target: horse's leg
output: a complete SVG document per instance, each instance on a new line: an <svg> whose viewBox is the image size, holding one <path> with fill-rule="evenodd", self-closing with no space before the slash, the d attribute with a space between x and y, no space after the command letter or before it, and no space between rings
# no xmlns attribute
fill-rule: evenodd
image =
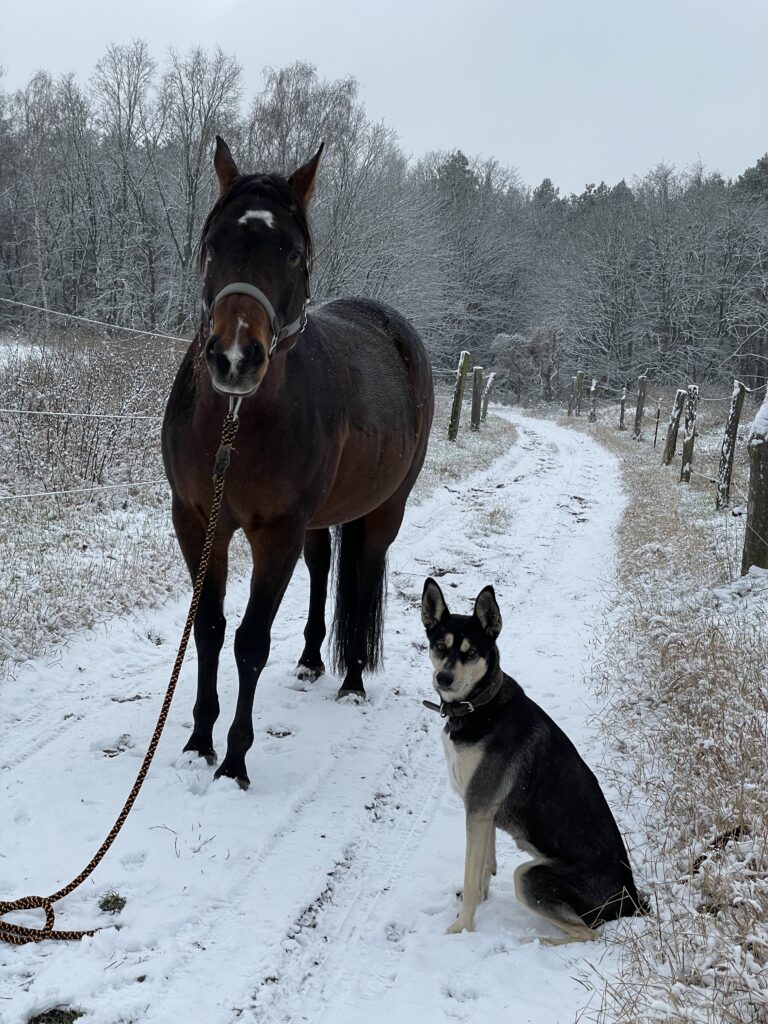
<svg viewBox="0 0 768 1024"><path fill-rule="evenodd" d="M215 775L235 778L243 789L250 785L245 764L245 755L253 743L252 711L256 686L269 654L272 623L301 552L304 535L304 526L291 524L287 526L269 526L246 532L252 551L254 564L249 602L244 616L235 636L235 653L239 678L239 688L235 716L228 733L227 755Z"/></svg>
<svg viewBox="0 0 768 1024"><path fill-rule="evenodd" d="M217 690L217 675L219 656L223 644L226 624L223 612L228 562L228 547L233 533L229 529L223 533L216 533L194 623L194 634L198 657L197 696L193 711L194 729L184 749L205 757L209 764L214 764L216 760L212 734L214 724L220 711ZM173 501L173 521L181 549L193 581L197 575L207 524L193 511Z"/></svg>
<svg viewBox="0 0 768 1024"><path fill-rule="evenodd" d="M304 650L298 662L297 674L300 679L314 681L326 671L321 656L321 646L326 635L325 612L328 576L330 568L331 552L330 531L326 528L306 531L304 543L304 557L310 576L310 597L308 617L304 632L305 642Z"/></svg>
<svg viewBox="0 0 768 1024"><path fill-rule="evenodd" d="M377 667L381 654L384 603L386 556L389 547L397 535L402 522L409 488L405 492L399 491L384 503L363 518L363 535L357 565L357 597L354 630L346 657L346 675L337 696L340 698L348 694L364 696L363 671Z"/></svg>

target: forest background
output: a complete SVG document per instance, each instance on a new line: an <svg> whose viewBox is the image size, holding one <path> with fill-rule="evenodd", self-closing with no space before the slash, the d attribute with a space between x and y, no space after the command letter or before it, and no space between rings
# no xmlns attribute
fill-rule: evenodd
<svg viewBox="0 0 768 1024"><path fill-rule="evenodd" d="M757 387L768 375L768 153L732 181L698 164L681 170L662 163L632 181L588 183L580 194L563 195L549 177L532 187L492 158L473 158L458 150L431 153L414 162L404 153L394 129L368 119L355 79L323 80L308 62L266 71L259 95L244 96L239 62L222 51L197 48L156 61L145 42L109 46L86 83L37 71L22 90L0 92L0 298L126 327L190 335L200 314L195 253L200 227L214 195L212 147L216 133L225 137L242 170L291 171L325 142L326 147L312 219L316 242L312 295L317 302L356 293L389 302L416 321L438 366L452 366L460 349L471 349L474 361L496 369L512 398L563 395L578 367L608 386L621 387L648 370L658 383L724 382L736 376ZM40 329L46 318L8 302L0 304L0 329Z"/></svg>

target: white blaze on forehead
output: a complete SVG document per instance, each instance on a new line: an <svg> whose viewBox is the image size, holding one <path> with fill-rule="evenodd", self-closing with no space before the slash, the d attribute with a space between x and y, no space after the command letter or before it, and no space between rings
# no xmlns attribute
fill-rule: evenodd
<svg viewBox="0 0 768 1024"><path fill-rule="evenodd" d="M238 224L245 225L250 221L262 221L268 228L274 228L274 217L272 213L266 210L253 209L245 212L238 220Z"/></svg>

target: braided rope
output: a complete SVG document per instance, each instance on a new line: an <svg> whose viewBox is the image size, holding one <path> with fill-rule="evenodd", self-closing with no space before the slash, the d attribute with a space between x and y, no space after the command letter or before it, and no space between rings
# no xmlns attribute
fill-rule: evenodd
<svg viewBox="0 0 768 1024"><path fill-rule="evenodd" d="M230 452L239 424L236 411L228 413L224 422L220 445L214 464L214 496L189 610L170 679L152 738L134 784L110 832L85 868L66 885L47 897L29 896L10 901L0 901L0 941L16 945L48 940L75 941L94 934L101 929L81 930L54 930L55 916L53 904L68 896L89 877L108 851L122 827L136 799L149 770L167 718L195 619L208 566L223 495L224 479L229 462ZM41 908L45 913L45 924L40 928L18 925L3 920L3 916L11 912Z"/></svg>

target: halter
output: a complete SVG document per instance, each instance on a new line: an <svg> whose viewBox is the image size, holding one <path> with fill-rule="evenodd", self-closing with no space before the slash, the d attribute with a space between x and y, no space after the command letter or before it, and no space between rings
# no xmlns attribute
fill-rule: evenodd
<svg viewBox="0 0 768 1024"><path fill-rule="evenodd" d="M260 288L245 282L234 282L221 289L215 297L208 310L209 319L212 319L217 304L224 298L233 294L244 294L256 300L262 307L267 315L272 333L268 356L271 357L280 341L293 334L304 332L307 320L307 305L310 297L308 272L305 272L305 299L300 316L292 322L278 330L277 325L277 316L273 306L267 295Z"/></svg>

